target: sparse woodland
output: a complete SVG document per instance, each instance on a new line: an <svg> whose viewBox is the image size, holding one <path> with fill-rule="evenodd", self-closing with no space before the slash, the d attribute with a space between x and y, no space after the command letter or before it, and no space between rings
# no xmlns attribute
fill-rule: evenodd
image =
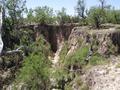
<svg viewBox="0 0 120 90"><path fill-rule="evenodd" d="M0 90L97 90L90 86L91 85L89 81L82 80L86 74L87 77L88 70L95 66L104 65L111 63L110 56L118 57L120 53L120 40L119 42L120 36L120 10L116 9L111 5L107 4L108 0L98 0L98 6L93 6L89 8L86 7L86 0L78 0L75 7L76 16L66 14L66 8L63 7L62 9L56 12L50 7L46 6L40 7L40 6L33 9L27 9L26 4L30 0L0 0L1 18L0 16L1 23L0 37ZM117 67L119 67L119 61L111 61L117 63ZM105 90L104 88L100 90Z"/></svg>

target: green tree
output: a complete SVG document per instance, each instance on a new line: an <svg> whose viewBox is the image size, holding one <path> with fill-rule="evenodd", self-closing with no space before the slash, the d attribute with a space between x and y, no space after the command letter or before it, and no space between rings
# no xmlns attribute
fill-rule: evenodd
<svg viewBox="0 0 120 90"><path fill-rule="evenodd" d="M35 22L34 11L33 9L29 9L27 15L27 23L33 24L31 23Z"/></svg>
<svg viewBox="0 0 120 90"><path fill-rule="evenodd" d="M120 24L120 10L114 10L113 13L114 11L114 15L116 23L116 24Z"/></svg>
<svg viewBox="0 0 120 90"><path fill-rule="evenodd" d="M35 12L35 21L36 23L47 24L52 24L53 22L53 9L46 6L42 7L38 7L34 10Z"/></svg>
<svg viewBox="0 0 120 90"><path fill-rule="evenodd" d="M110 10L106 10L107 15L106 16L106 22L109 23L116 23L116 21L114 17L114 13L113 10L109 9Z"/></svg>
<svg viewBox="0 0 120 90"><path fill-rule="evenodd" d="M71 16L67 15L66 10L65 8L62 8L60 12L59 10L57 14L57 19L58 23L62 25L62 24L69 23L71 22L70 17Z"/></svg>
<svg viewBox="0 0 120 90"><path fill-rule="evenodd" d="M19 85L20 83L24 83L23 87L29 88L27 89L30 90L50 90L50 86L49 73L49 69L51 64L49 60L48 61L49 49L49 45L47 45L47 44L42 37L41 38L37 38L39 39L32 45L32 52L29 56L25 58L22 68L21 68L19 73L18 71L18 76L16 80L16 84Z"/></svg>
<svg viewBox="0 0 120 90"><path fill-rule="evenodd" d="M80 68L86 64L86 61L85 60L87 56L89 50L89 46L86 46L82 48L77 50L76 52L68 56L64 61L64 65L68 67L71 67L72 70L74 66ZM69 63L68 61L69 59Z"/></svg>
<svg viewBox="0 0 120 90"><path fill-rule="evenodd" d="M101 26L101 24L103 24L109 21L110 22L111 17L113 17L113 15L109 11L111 10L111 5L108 5L106 4L106 0L98 0L100 3L99 7L91 7L89 11L87 14L88 15L88 20L90 25L91 24L93 27L98 28L99 30L100 26ZM110 13L112 16L109 16L108 13ZM110 18L109 17L110 17ZM109 20L108 20L109 19Z"/></svg>
<svg viewBox="0 0 120 90"><path fill-rule="evenodd" d="M17 26L23 24L23 14L26 8L25 3L26 5L26 1L24 0L4 0L4 2L2 2L4 6L4 12L5 10L4 15L4 19L3 26L4 32L3 30L3 35L4 47L5 45L4 49L5 49L9 48L14 49L14 47L15 45L20 43L20 39L19 41L20 38L18 34L17 28L19 27Z"/></svg>
<svg viewBox="0 0 120 90"><path fill-rule="evenodd" d="M80 22L79 21L79 17L78 16L74 16L71 18L71 22L76 23Z"/></svg>
<svg viewBox="0 0 120 90"><path fill-rule="evenodd" d="M89 11L88 15L88 19L89 23L90 24L94 27L99 29L101 24L105 22L105 11L104 11L100 8L96 7L92 7Z"/></svg>
<svg viewBox="0 0 120 90"><path fill-rule="evenodd" d="M9 18L12 25L15 30L16 26L17 25L19 24L19 25L23 23L22 21L23 19L23 12L25 11L26 7L25 8L26 1L24 0L6 0L6 9L8 13L8 17L11 17Z"/></svg>

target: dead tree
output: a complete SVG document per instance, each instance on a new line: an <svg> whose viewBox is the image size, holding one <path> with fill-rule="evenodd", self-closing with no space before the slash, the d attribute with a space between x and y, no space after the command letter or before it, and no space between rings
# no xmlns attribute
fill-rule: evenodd
<svg viewBox="0 0 120 90"><path fill-rule="evenodd" d="M2 53L3 47L3 45L2 34L2 30L3 18L2 14L3 12L2 6L1 4L0 11L0 55Z"/></svg>

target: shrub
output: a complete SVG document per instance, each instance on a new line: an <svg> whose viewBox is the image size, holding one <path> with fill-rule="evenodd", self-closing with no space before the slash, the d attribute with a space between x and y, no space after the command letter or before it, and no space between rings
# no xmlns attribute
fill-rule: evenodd
<svg viewBox="0 0 120 90"><path fill-rule="evenodd" d="M66 9L65 8L61 8L63 9L57 13L57 22L61 25L68 23L71 23L71 18L68 14L67 16Z"/></svg>
<svg viewBox="0 0 120 90"><path fill-rule="evenodd" d="M68 44L69 43L65 42L63 47L60 53L60 61L63 62L64 61L68 51Z"/></svg>
<svg viewBox="0 0 120 90"><path fill-rule="evenodd" d="M80 76L77 76L72 82L67 84L65 88L65 90L73 90L73 86L77 88L79 90L89 90L89 88L87 84L83 82Z"/></svg>
<svg viewBox="0 0 120 90"><path fill-rule="evenodd" d="M42 7L38 7L34 10L35 12L35 21L36 23L45 24L52 24L54 22L53 17L53 9L46 6Z"/></svg>
<svg viewBox="0 0 120 90"><path fill-rule="evenodd" d="M89 11L88 16L88 20L89 24L96 28L100 28L100 25L104 23L105 21L105 11L104 10L100 10L102 9L97 7L92 7Z"/></svg>
<svg viewBox="0 0 120 90"><path fill-rule="evenodd" d="M89 64L93 66L96 65L104 64L106 62L105 58L100 55L96 53L96 54L93 55L89 61Z"/></svg>
<svg viewBox="0 0 120 90"><path fill-rule="evenodd" d="M35 55L31 54L27 59L26 57L22 70L21 68L19 77L20 81L25 83L29 89L34 89L38 90L39 88L43 89L50 85L49 82L49 78L48 75L49 77L48 68L47 61L45 57L41 54L42 55L38 54L40 55ZM47 85L48 83L49 85Z"/></svg>
<svg viewBox="0 0 120 90"><path fill-rule="evenodd" d="M87 18L81 19L79 17L78 21L79 19L79 24L80 26L84 26L88 25L88 19Z"/></svg>
<svg viewBox="0 0 120 90"><path fill-rule="evenodd" d="M107 13L106 17L106 21L107 23L120 24L120 10L107 10L106 13Z"/></svg>
<svg viewBox="0 0 120 90"><path fill-rule="evenodd" d="M46 42L42 39L44 38L39 38L37 42L36 42L32 45L33 47L32 51L33 51L24 61L22 68L21 68L19 73L18 71L18 76L16 80L16 82L17 84L22 83L24 83L28 89L37 90L41 89L42 90L48 90L50 85L49 74L50 63L48 59L48 55L46 56L47 53L45 52L48 52L49 49L47 47L47 50L44 44Z"/></svg>
<svg viewBox="0 0 120 90"><path fill-rule="evenodd" d="M73 54L67 57L65 61L65 65L68 66L74 65L81 66L85 64L86 63L85 60L87 56L89 49L89 48L90 47L86 46L82 48L80 48Z"/></svg>

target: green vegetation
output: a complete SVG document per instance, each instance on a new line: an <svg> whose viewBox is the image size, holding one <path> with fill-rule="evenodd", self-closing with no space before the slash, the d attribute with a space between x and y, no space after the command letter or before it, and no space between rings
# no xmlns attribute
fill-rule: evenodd
<svg viewBox="0 0 120 90"><path fill-rule="evenodd" d="M97 51L93 52L93 54L90 59L88 63L87 62L86 60L89 53L89 46L85 46L81 48L79 48L73 53L67 56L66 57L66 53L63 52L67 52L64 50L66 50L64 47L64 49L60 55L61 55L61 60L62 60L61 64L65 63L64 64L64 66L68 68L69 67L73 66L78 67L75 69L80 69L85 67L88 65L86 64L93 66L106 63L107 62L105 58L99 54L98 55Z"/></svg>
<svg viewBox="0 0 120 90"><path fill-rule="evenodd" d="M50 83L49 79L48 75L49 76L48 70L49 66L48 61L42 53L41 53L38 55L31 54L29 57L26 58L22 68L21 69L19 75L19 77L18 77L20 81L19 83L21 82L25 84L26 85L28 89L37 90L40 88L42 89L46 89L47 90L47 88L49 88Z"/></svg>
<svg viewBox="0 0 120 90"><path fill-rule="evenodd" d="M63 63L66 57L68 50L68 45L67 40L64 44L64 45L60 53L60 57L61 63Z"/></svg>
<svg viewBox="0 0 120 90"><path fill-rule="evenodd" d="M91 25L96 28L100 28L100 25L106 23L112 23L119 24L120 14L119 15L120 11L118 10L116 10L109 5L105 4L107 3L106 0L99 0L100 4L99 6L94 6L89 9L89 11L86 7L86 3L85 0L78 0L75 10L77 12L77 16L71 16L66 13L66 9L64 7L59 11L53 12L55 11L51 8L47 6L39 7L34 8L36 9L31 9L27 10L25 6L25 0L20 1L20 0L13 1L11 0L5 0L4 3L6 7L4 8L8 11L8 15L5 15L4 20L6 24L4 25L9 25L8 28L4 28L6 29L13 30L17 28L15 25L20 24L30 24L34 23L45 24L58 24L75 23L80 23L80 25ZM26 14L27 17L25 18L24 19L23 14ZM15 4L16 7L12 7L15 6L11 4ZM17 3L19 2L20 4Z"/></svg>
<svg viewBox="0 0 120 90"><path fill-rule="evenodd" d="M71 55L67 57L65 61L64 62L66 66L73 66L71 65L75 66L73 65L80 67L78 66L82 67L80 66L85 65L86 62L85 61L86 58L88 53L89 48L90 47L86 46L85 47L77 49L77 51ZM69 62L68 63L68 61L69 61Z"/></svg>
<svg viewBox="0 0 120 90"><path fill-rule="evenodd" d="M50 62L46 56L46 55L50 54L48 53L49 49L48 47L47 49L45 43L44 45L45 41L41 38L39 38L37 42L36 42L31 46L34 46L32 50L34 51L29 55L29 56L25 58L22 68L21 68L19 73L18 71L18 76L16 82L16 84L17 82L19 86L20 83L24 83L25 85L28 89L37 90L41 88L43 90L49 90L50 86L49 74Z"/></svg>
<svg viewBox="0 0 120 90"><path fill-rule="evenodd" d="M105 62L107 62L104 57L98 54L94 54L96 55L93 55L89 61L89 64L92 65L92 66L105 64Z"/></svg>
<svg viewBox="0 0 120 90"><path fill-rule="evenodd" d="M66 9L64 7L60 10L62 11L58 11L55 13L54 14L54 10L51 8L47 6L41 7L36 7L38 8L28 10L27 14L27 18L25 18L25 22L28 23L32 23L30 24L34 23L47 24L62 24L75 23L79 23L81 25L89 25L87 24L91 25L96 28L100 28L101 24L107 23L111 23L118 24L120 23L119 20L120 22L119 18L120 20L120 13L119 15L120 11L119 10L111 9L113 8L109 5L106 5L106 1L104 0L99 0L100 4L99 6L94 6L89 9L89 11L86 7L86 3L85 0L78 0L75 10L77 12L77 16L71 16L66 13Z"/></svg>
<svg viewBox="0 0 120 90"><path fill-rule="evenodd" d="M65 77L64 80L71 80L68 82L66 82L65 87L64 86L65 90L71 90L73 89L73 85L76 85L76 88L79 88L79 90L89 90L89 86L88 88L87 84L83 83L81 79L80 80L82 73L82 71L86 70L85 71L89 68L89 70L92 66L101 65L108 63L108 60L99 54L98 55L97 51L93 52L92 56L90 57L88 61L86 61L89 51L90 46L89 45L85 45L82 47L78 48L75 52L70 54L71 55L66 56L66 52L68 52L67 47L68 47L65 43L65 46L61 52L63 53L60 54L61 58L61 63L60 61L61 68L56 71L55 74L59 75L55 78L57 78L57 82L60 82L61 81L63 77ZM60 84L58 83L58 85L62 85Z"/></svg>
<svg viewBox="0 0 120 90"><path fill-rule="evenodd" d="M61 8L63 9L57 13L57 22L62 25L66 23L71 23L71 18L68 14L67 16L66 9L65 8Z"/></svg>
<svg viewBox="0 0 120 90"><path fill-rule="evenodd" d="M93 66L97 65L104 64L107 62L106 58L102 57L103 56L97 53L98 49L98 47L100 44L96 36L93 35L93 39L94 39L92 43L93 54L90 56L89 60L87 60L90 48L90 45L80 45L82 44L84 40L78 39L79 46L75 52L69 55L67 55L67 54L69 50L69 45L67 41L66 41L62 50L60 53L60 60L59 64L56 68L55 72L52 75L51 67L53 70L53 68L49 59L53 58L54 53L53 52L50 48L51 47L47 41L55 43L57 48L57 40L55 40L56 42L52 41L52 39L59 39L59 35L53 35L50 31L51 28L47 28L50 30L47 32L42 31L40 27L39 29L37 26L33 27L32 24L37 24L45 26L46 25L51 24L56 27L59 25L61 30L61 27L64 25L70 26L68 25L84 25L82 26L88 25L93 26L91 27L100 29L102 24L108 23L119 24L120 24L120 10L116 10L109 5L106 5L106 0L99 0L100 4L99 6L94 6L87 10L85 0L78 0L75 10L77 11L77 16L68 15L65 8L64 7L60 10L55 12L51 7L46 6L40 7L40 6L33 9L29 9L29 11L26 7L26 0L3 0L2 5L3 3L3 25L2 36L4 44L4 49L3 51L13 50L21 46L25 46L22 50L24 53L23 57L21 53L6 56L5 57L3 56L1 60L5 61L6 64L4 65L6 70L7 63L8 64L17 62L17 64L12 66L16 66L20 63L18 62L24 60L22 61L20 66L21 66L16 75L15 80L16 88L20 83L24 83L25 87L29 90L50 90L52 86L51 85L51 81L50 83L51 76L56 79L56 86L61 89L64 90L72 90L72 84L71 86L72 81L77 78L78 80L76 80L77 86L81 86L80 87L81 90L88 90L88 88L80 79L79 80L77 74L81 75L83 69L86 69L87 66ZM111 55L109 54L114 54L116 53L118 49L117 44L115 47L112 43L114 42L108 41L109 43L107 47L108 47L106 54ZM28 25L31 24L29 28L30 29L23 28L21 29L22 26L26 26ZM63 34L64 33L66 37L68 33L63 31L62 30L59 34ZM40 30L41 31L37 33L39 37L37 37L36 32L38 31ZM40 35L41 33L44 34L44 37ZM56 30L54 33L59 31ZM60 37L61 39L62 35ZM31 29L36 29L34 30Z"/></svg>
<svg viewBox="0 0 120 90"><path fill-rule="evenodd" d="M116 24L120 24L120 10L116 10L112 9L113 10L109 9L107 10L106 11L107 14L106 19L107 21L105 22Z"/></svg>
<svg viewBox="0 0 120 90"><path fill-rule="evenodd" d="M34 23L45 24L53 24L54 22L54 17L53 19L54 16L52 8L45 6L43 7L36 7L38 8L28 10L27 16L26 23L30 23L30 24Z"/></svg>
<svg viewBox="0 0 120 90"><path fill-rule="evenodd" d="M52 20L53 18L53 10L50 8L46 6L44 7L38 7L34 10L35 12L35 22L37 23L46 24L50 24L54 21Z"/></svg>
<svg viewBox="0 0 120 90"><path fill-rule="evenodd" d="M89 10L88 16L88 20L89 22L93 27L100 28L100 25L104 23L105 21L104 22L105 18L105 12L99 8L93 7Z"/></svg>
<svg viewBox="0 0 120 90"><path fill-rule="evenodd" d="M72 84L75 84L76 88L78 88L80 90L89 90L88 86L82 82L82 81L79 76L77 77L73 80L74 81L69 84L66 84L65 90L73 90L74 87L72 87Z"/></svg>
<svg viewBox="0 0 120 90"><path fill-rule="evenodd" d="M15 46L20 44L20 38L18 34L20 32L16 29L18 29L18 25L24 24L23 23L24 19L23 14L25 12L26 8L26 1L24 0L2 0L3 2L2 1L3 5L3 30L2 34L3 33L2 35L4 44L5 47L3 48L6 50L11 49L9 50L17 48Z"/></svg>

